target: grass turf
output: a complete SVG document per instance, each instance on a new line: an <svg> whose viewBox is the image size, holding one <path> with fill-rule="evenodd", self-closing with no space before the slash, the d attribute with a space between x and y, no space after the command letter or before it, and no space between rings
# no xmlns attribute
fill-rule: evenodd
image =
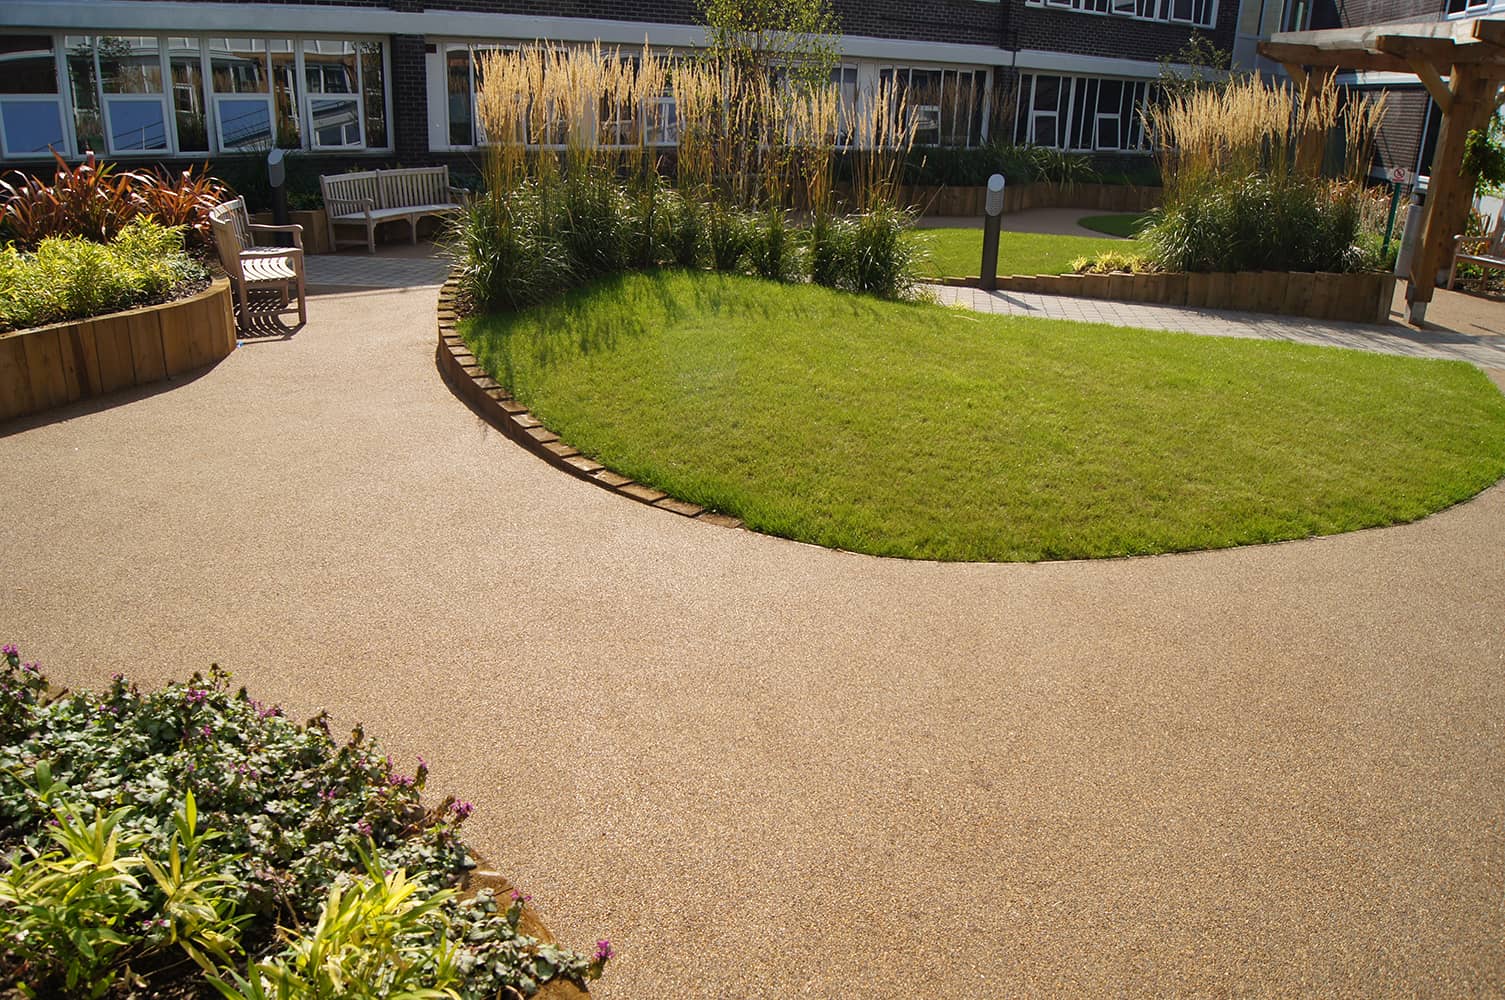
<svg viewBox="0 0 1505 1000"><path fill-rule="evenodd" d="M460 330L485 367L564 439L611 468L686 500L734 514L759 531L865 553L950 560L1026 560L1142 554L1288 539L1411 520L1472 496L1505 473L1505 397L1473 366L1307 346L982 315L930 305L901 304L748 278L668 271L612 278L534 310L466 320Z"/></svg>
<svg viewBox="0 0 1505 1000"><path fill-rule="evenodd" d="M1123 238L1134 238L1150 213L1134 213L1132 214L1109 214L1084 217L1078 220L1077 224L1083 228Z"/></svg>
<svg viewBox="0 0 1505 1000"><path fill-rule="evenodd" d="M1076 258L1111 251L1127 252L1134 249L1138 244L1115 238L1004 232L1000 234L998 274L1063 274L1071 271L1071 262ZM982 246L982 230L967 228L917 229L912 237L928 254L921 271L928 277L965 277L979 275Z"/></svg>

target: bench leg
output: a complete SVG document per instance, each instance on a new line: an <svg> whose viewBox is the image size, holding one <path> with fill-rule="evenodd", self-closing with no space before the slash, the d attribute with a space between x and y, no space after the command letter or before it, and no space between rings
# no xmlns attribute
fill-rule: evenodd
<svg viewBox="0 0 1505 1000"><path fill-rule="evenodd" d="M375 225L374 221L368 219L366 223L367 233L368 253L375 255L374 233Z"/></svg>
<svg viewBox="0 0 1505 1000"><path fill-rule="evenodd" d="M418 241L417 226L418 218L415 216L409 218L411 234L411 245L417 245Z"/></svg>

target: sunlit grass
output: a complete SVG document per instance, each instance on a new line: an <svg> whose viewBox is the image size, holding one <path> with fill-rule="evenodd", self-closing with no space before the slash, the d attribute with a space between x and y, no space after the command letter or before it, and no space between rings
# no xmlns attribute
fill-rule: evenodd
<svg viewBox="0 0 1505 1000"><path fill-rule="evenodd" d="M759 531L866 553L951 560L1026 560L1142 554L1297 538L1412 520L1471 496L1505 474L1505 397L1473 366L1299 345L983 315L933 306L896 304L811 287L708 274L657 272L613 278L531 311L466 321L461 330L484 365L564 439L615 470L687 500L731 513Z"/></svg>
<svg viewBox="0 0 1505 1000"><path fill-rule="evenodd" d="M1125 251L1137 248L1137 241L1127 242L1116 238L1006 232L1000 234L998 274L1059 274L1072 272L1071 262L1075 259L1108 251ZM925 275L932 277L967 277L981 274L982 229L936 228L916 230L913 238L927 250L928 256L924 266Z"/></svg>

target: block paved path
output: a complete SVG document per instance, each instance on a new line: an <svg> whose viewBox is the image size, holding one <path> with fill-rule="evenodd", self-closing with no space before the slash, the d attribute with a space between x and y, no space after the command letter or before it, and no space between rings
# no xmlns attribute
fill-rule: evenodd
<svg viewBox="0 0 1505 1000"><path fill-rule="evenodd" d="M940 303L995 314L1060 319L1233 337L1281 340L1413 356L1466 360L1488 368L1505 368L1505 336L1485 333L1472 334L1443 330L1418 330L1397 324L1379 325L1313 320L1305 318L1083 298L931 285L927 288ZM1495 306L1504 315L1505 304Z"/></svg>
<svg viewBox="0 0 1505 1000"><path fill-rule="evenodd" d="M359 720L403 762L429 758L434 792L476 801L468 839L534 896L550 924L577 947L610 936L622 955L596 994L606 1000L659 997L1499 996L1505 987L1505 488L1410 526L1270 546L1142 559L1026 565L950 565L875 559L699 524L614 497L546 466L479 421L438 379L434 356L434 287L315 294L308 326L287 339L250 343L192 381L0 428L5 570L0 582L0 631L69 685L102 684L117 670L154 683L219 661L255 692L301 718L327 706L342 726Z"/></svg>

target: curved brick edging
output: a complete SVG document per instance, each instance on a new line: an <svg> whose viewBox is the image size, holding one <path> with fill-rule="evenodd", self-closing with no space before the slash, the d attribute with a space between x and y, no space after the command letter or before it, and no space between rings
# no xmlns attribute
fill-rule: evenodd
<svg viewBox="0 0 1505 1000"><path fill-rule="evenodd" d="M555 467L626 498L705 523L734 528L742 527L741 520L676 498L613 471L587 457L553 433L503 387L483 371L477 359L456 332L455 282L452 277L441 288L438 306L438 333L437 356L441 372L452 388L484 418L509 438Z"/></svg>

